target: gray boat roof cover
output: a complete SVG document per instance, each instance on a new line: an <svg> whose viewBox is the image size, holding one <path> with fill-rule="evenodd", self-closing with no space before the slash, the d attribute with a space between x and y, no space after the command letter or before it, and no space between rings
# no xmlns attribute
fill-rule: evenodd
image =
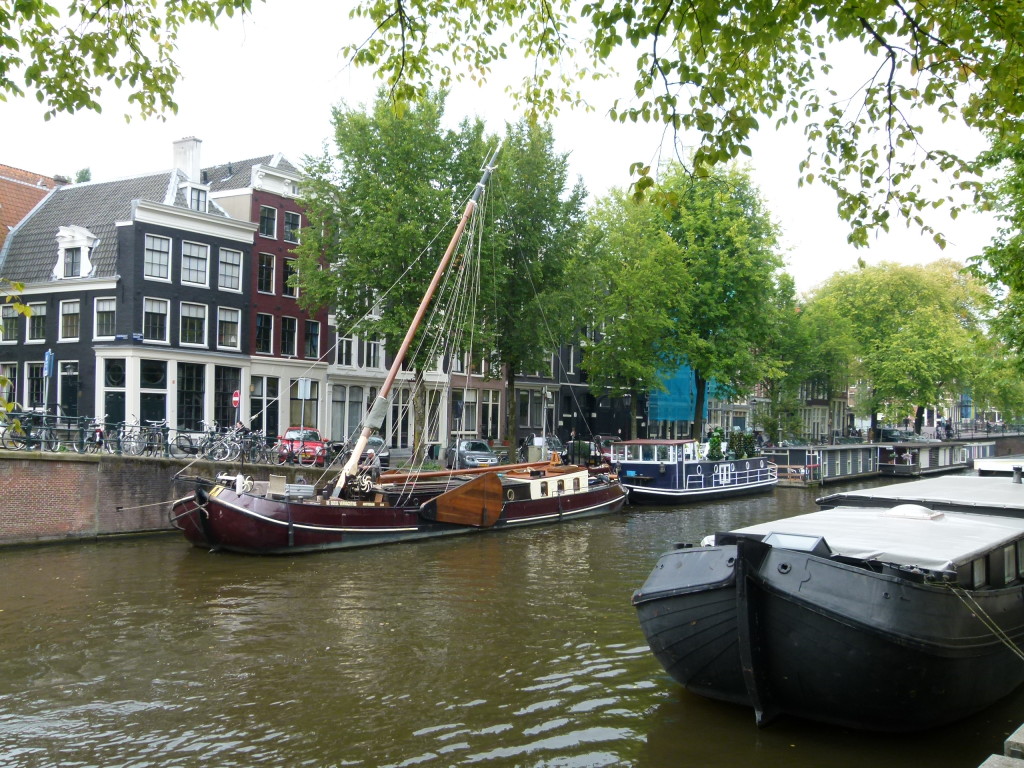
<svg viewBox="0 0 1024 768"><path fill-rule="evenodd" d="M936 571L948 571L1024 536L1024 519L1020 518L957 512L936 512L914 504L902 504L887 509L855 507L841 507L760 524L740 529L733 532L765 535L772 533L823 537L834 553L850 557L921 568Z"/></svg>
<svg viewBox="0 0 1024 768"><path fill-rule="evenodd" d="M819 503L856 504L877 501L892 503L919 503L929 507L934 504L951 505L963 509L976 509L980 511L1015 510L1024 510L1024 485L1014 483L1007 477L984 477L969 475L951 475L894 484L879 487L838 493L819 499Z"/></svg>

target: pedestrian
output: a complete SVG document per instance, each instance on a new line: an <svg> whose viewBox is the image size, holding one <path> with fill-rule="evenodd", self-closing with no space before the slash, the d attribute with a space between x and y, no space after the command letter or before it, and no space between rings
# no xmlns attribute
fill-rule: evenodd
<svg viewBox="0 0 1024 768"><path fill-rule="evenodd" d="M367 451L365 459L360 468L363 472L367 472L373 482L378 482L381 471L380 459L372 448Z"/></svg>

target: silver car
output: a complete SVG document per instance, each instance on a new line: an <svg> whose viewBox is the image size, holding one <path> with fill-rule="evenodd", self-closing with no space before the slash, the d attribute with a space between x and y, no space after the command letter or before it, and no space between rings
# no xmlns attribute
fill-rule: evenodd
<svg viewBox="0 0 1024 768"><path fill-rule="evenodd" d="M445 459L446 468L454 469L493 466L499 463L498 457L486 443L480 440L471 439L457 441L455 445L449 447L446 452Z"/></svg>

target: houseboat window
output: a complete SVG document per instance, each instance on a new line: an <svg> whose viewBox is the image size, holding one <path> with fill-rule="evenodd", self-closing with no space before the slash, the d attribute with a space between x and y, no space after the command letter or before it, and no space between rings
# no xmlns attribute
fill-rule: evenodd
<svg viewBox="0 0 1024 768"><path fill-rule="evenodd" d="M564 493L565 489L565 485L564 480L558 480L556 487L558 493Z"/></svg>
<svg viewBox="0 0 1024 768"><path fill-rule="evenodd" d="M972 563L972 586L976 589L985 586L987 582L987 570L985 558L977 558Z"/></svg>
<svg viewBox="0 0 1024 768"><path fill-rule="evenodd" d="M1003 567L1004 583L1009 583L1015 580L1017 574L1016 553L1016 546L1010 545L1003 549Z"/></svg>
<svg viewBox="0 0 1024 768"><path fill-rule="evenodd" d="M577 477L573 479L573 487L574 491L580 491L581 487L581 483L580 478Z"/></svg>
<svg viewBox="0 0 1024 768"><path fill-rule="evenodd" d="M662 462L671 460L670 451L670 447L666 445L659 445L655 446L656 452L656 456L657 460Z"/></svg>
<svg viewBox="0 0 1024 768"><path fill-rule="evenodd" d="M1017 562L1017 576L1024 578L1024 540L1016 542Z"/></svg>
<svg viewBox="0 0 1024 768"><path fill-rule="evenodd" d="M642 448L642 461L653 461L656 459L656 455L655 451L656 447L652 445L643 445Z"/></svg>
<svg viewBox="0 0 1024 768"><path fill-rule="evenodd" d="M624 446L625 460L630 461L639 461L641 457L640 454L640 446L634 445Z"/></svg>
<svg viewBox="0 0 1024 768"><path fill-rule="evenodd" d="M548 496L548 481L544 481L540 483L540 495L545 497Z"/></svg>

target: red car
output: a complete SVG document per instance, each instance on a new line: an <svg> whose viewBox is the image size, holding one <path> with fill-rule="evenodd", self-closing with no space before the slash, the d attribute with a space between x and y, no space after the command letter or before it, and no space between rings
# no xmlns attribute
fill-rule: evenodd
<svg viewBox="0 0 1024 768"><path fill-rule="evenodd" d="M284 464L290 462L305 465L311 465L324 466L328 453L328 445L317 429L301 427L289 427L283 436L279 437L276 447L278 464Z"/></svg>

